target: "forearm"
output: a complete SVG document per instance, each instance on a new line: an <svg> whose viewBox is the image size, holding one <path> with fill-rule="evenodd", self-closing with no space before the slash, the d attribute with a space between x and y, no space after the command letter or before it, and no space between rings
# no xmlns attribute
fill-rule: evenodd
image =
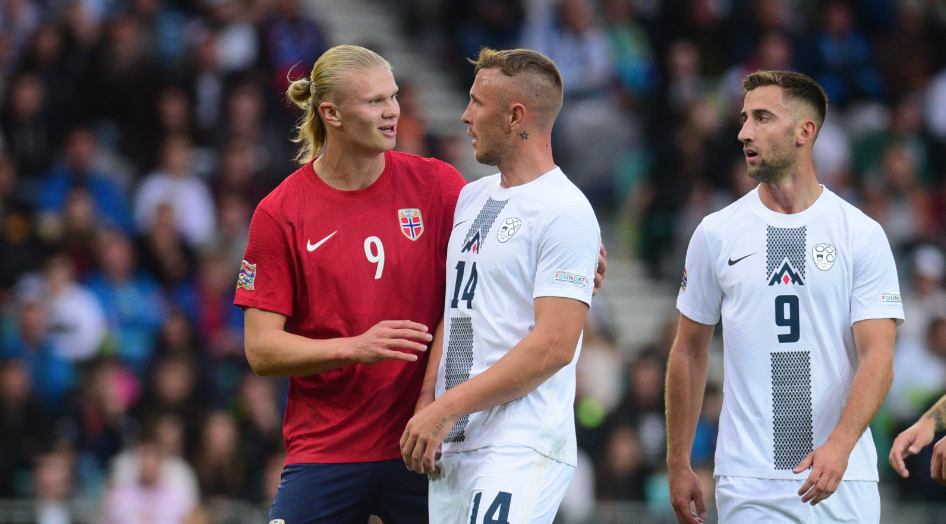
<svg viewBox="0 0 946 524"><path fill-rule="evenodd" d="M883 402L891 385L893 376L891 355L885 351L874 351L867 355L862 355L843 409L838 423L829 438L839 439L849 447L853 448L877 413Z"/></svg>
<svg viewBox="0 0 946 524"><path fill-rule="evenodd" d="M443 351L444 329L444 322L442 319L436 329L429 350L429 356L427 366L423 383L415 412L425 407L431 403L434 398L440 363L442 358Z"/></svg>
<svg viewBox="0 0 946 524"><path fill-rule="evenodd" d="M248 331L245 338L247 357L252 369L259 375L300 376L307 376L338 368L352 362L344 357L344 346L347 339L342 338L323 340L311 339L276 329L270 329L259 333L252 334Z"/></svg>
<svg viewBox="0 0 946 524"><path fill-rule="evenodd" d="M684 347L679 341L672 349L669 357L666 384L667 443L667 456L668 466L671 470L680 467L690 467L690 454L701 410L708 370L708 353L693 347Z"/></svg>
<svg viewBox="0 0 946 524"><path fill-rule="evenodd" d="M932 424L933 432L935 433L946 430L946 395L944 395L921 417L920 422L927 421Z"/></svg>
<svg viewBox="0 0 946 524"><path fill-rule="evenodd" d="M571 361L578 341L569 337L567 341L536 329L528 335L493 365L476 376L446 392L437 402L442 403L446 412L455 419L518 399L533 391ZM566 347L571 342L571 348Z"/></svg>

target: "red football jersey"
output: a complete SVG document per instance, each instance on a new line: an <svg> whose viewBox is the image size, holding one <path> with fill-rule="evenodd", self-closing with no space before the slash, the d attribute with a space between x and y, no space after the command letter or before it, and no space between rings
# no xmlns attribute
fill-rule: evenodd
<svg viewBox="0 0 946 524"><path fill-rule="evenodd" d="M410 320L424 324L433 332L443 315L446 253L457 199L465 181L455 169L444 162L396 152L386 152L384 173L369 187L348 192L332 188L317 176L310 162L290 176L258 205L251 223L249 241L239 278L235 304L287 315L286 331L309 338L327 339L360 335L382 320ZM352 364L311 376L291 378L284 424L287 464L365 462L400 458L399 439L415 407L428 360L426 352L415 362L387 360L374 365Z"/></svg>

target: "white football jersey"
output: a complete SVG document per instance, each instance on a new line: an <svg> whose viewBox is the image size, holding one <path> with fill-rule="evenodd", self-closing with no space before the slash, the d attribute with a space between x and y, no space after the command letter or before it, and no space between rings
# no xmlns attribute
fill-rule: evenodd
<svg viewBox="0 0 946 524"><path fill-rule="evenodd" d="M483 178L464 187L460 194L448 247L444 353L439 366L435 397L488 369L535 328L534 299L541 297L564 297L591 303L601 233L594 213L583 193L557 168L531 182L511 188L500 187L500 174ZM577 458L573 409L576 383L575 366L580 353L578 348L572 361L527 396L460 419L443 442L443 453L465 451L498 444L525 445L554 460L576 466Z"/></svg>
<svg viewBox="0 0 946 524"><path fill-rule="evenodd" d="M825 188L814 204L798 214L779 214L764 206L757 188L733 204L706 217L694 233L689 246L677 306L682 314L698 323L714 325L722 318L724 347L724 398L717 444L715 475L781 479L806 479L808 472L795 475L791 470L815 448L824 443L839 421L859 361L851 325L864 319L893 318L899 325L904 317L894 260L886 237L880 225ZM869 428L854 447L843 479L878 481L875 449Z"/></svg>

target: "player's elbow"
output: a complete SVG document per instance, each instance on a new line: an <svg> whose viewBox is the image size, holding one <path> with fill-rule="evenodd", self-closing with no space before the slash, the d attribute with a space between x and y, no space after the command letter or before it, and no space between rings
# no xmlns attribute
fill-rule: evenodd
<svg viewBox="0 0 946 524"><path fill-rule="evenodd" d="M543 361L545 368L553 374L559 370L567 366L573 361L577 347L578 337L574 337L559 333L551 337L548 341L548 349Z"/></svg>
<svg viewBox="0 0 946 524"><path fill-rule="evenodd" d="M262 376L268 376L273 374L269 361L266 357L265 349L260 344L257 337L251 337L248 332L245 338L245 351L248 364L255 374Z"/></svg>

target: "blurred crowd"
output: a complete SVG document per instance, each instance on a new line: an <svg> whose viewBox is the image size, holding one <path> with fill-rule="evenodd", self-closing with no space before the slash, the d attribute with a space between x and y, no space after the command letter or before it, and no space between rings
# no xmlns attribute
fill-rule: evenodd
<svg viewBox="0 0 946 524"><path fill-rule="evenodd" d="M242 312L231 304L252 213L259 200L296 168L290 131L297 116L283 95L289 79L309 74L313 61L329 46L329 28L298 0L0 0L0 285L0 498L36 498L46 523L63 522L64 502L80 496L102 500L107 522L135 522L145 516L165 522L206 522L206 502L217 497L270 504L283 463L281 428L286 380L256 377L246 365L242 344ZM815 167L821 182L883 224L897 259L908 320L899 333L894 387L874 429L880 458L892 439L946 389L946 179L946 5L920 0L480 0L375 0L404 18L406 33L435 48L460 91L469 89L473 69L463 60L482 48L533 47L554 59L564 75L566 103L554 134L557 161L591 199L609 240L645 262L653 277L669 281L679 276L690 235L702 218L752 190L737 136L742 77L757 69L793 69L809 74L824 86L830 98L829 115L815 147ZM646 501L665 512L663 377L674 326L651 348L617 348L604 308L594 308L580 363L576 411L583 462L562 512L580 518L597 499ZM456 161L456 138L435 136L428 128L413 85L401 80L398 150ZM708 388L693 453L694 465L709 487L722 393L717 379ZM919 474L895 484L902 500L942 500L942 490ZM912 465L918 472L930 459L922 454Z"/></svg>
<svg viewBox="0 0 946 524"><path fill-rule="evenodd" d="M0 418L0 498L37 498L40 522L69 523L68 500L101 499L101 522L206 522L207 504L220 498L271 504L284 458L281 428L287 382L254 375L243 354L243 312L232 303L252 211L262 198L296 168L290 130L296 117L283 96L289 77L305 76L327 45L327 31L298 0L247 1L239 0L3 0L0 4L0 217Z"/></svg>

